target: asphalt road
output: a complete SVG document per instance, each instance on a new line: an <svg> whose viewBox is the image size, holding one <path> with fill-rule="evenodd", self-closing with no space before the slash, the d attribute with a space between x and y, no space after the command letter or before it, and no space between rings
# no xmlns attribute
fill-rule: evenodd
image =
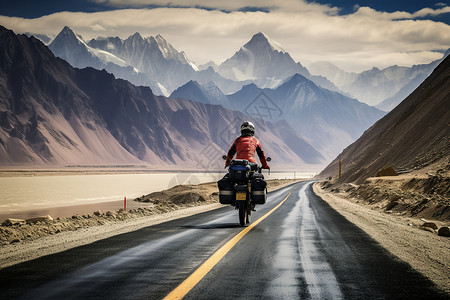
<svg viewBox="0 0 450 300"><path fill-rule="evenodd" d="M230 206L213 211L169 222L113 237L60 253L44 257L0 270L0 299L161 299L172 293L188 278L195 282L180 292L186 299L410 299L449 299L450 297L436 289L431 282L385 250L360 229L346 220L313 193L311 183L299 183L269 194L268 201L253 214L251 226L244 228L238 226L238 213ZM198 276L196 269L204 270L206 264L208 270ZM220 258L212 262L210 258L219 254Z"/></svg>

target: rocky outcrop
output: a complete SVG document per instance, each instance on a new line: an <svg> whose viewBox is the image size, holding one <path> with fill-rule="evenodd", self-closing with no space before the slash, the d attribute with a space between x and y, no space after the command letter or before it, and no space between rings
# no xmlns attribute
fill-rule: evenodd
<svg viewBox="0 0 450 300"><path fill-rule="evenodd" d="M26 220L21 219L7 218L2 224L2 226L7 226L22 225L26 224Z"/></svg>
<svg viewBox="0 0 450 300"><path fill-rule="evenodd" d="M444 226L440 228L439 227L438 234L439 236L450 237L450 228L448 226Z"/></svg>
<svg viewBox="0 0 450 300"><path fill-rule="evenodd" d="M398 176L398 174L395 169L391 166L387 166L389 167L386 167L377 172L377 177L386 176Z"/></svg>
<svg viewBox="0 0 450 300"><path fill-rule="evenodd" d="M31 224L41 222L49 222L53 221L53 218L51 216L47 215L46 216L42 216L26 219L26 223Z"/></svg>

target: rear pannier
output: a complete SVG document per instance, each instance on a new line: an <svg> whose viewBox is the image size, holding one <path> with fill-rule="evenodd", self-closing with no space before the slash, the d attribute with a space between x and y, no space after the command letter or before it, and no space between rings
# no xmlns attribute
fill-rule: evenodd
<svg viewBox="0 0 450 300"><path fill-rule="evenodd" d="M266 188L267 184L265 180L261 178L256 178L251 180L251 184L252 202L255 204L265 204L266 202L266 193L267 189Z"/></svg>
<svg viewBox="0 0 450 300"><path fill-rule="evenodd" d="M219 202L222 204L232 204L234 201L235 196L234 193L234 182L229 179L228 174L224 176L224 178L218 181L219 195Z"/></svg>

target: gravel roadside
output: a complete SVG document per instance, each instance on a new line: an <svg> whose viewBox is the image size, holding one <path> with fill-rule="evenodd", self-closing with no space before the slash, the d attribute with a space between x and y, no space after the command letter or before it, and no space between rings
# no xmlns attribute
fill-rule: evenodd
<svg viewBox="0 0 450 300"><path fill-rule="evenodd" d="M326 192L322 189L319 183L315 183L313 188L315 193L324 200L334 209L350 221L362 229L385 248L398 258L406 262L413 268L431 280L441 289L450 294L450 241L448 237L442 237L430 232L419 229L419 225L423 223L420 219L389 214L381 212L362 204L357 204L336 195L332 193Z"/></svg>

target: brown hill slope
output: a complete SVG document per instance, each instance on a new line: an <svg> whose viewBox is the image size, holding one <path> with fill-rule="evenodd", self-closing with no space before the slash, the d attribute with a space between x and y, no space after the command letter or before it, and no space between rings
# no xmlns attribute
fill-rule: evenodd
<svg viewBox="0 0 450 300"><path fill-rule="evenodd" d="M337 175L339 160L342 160L343 168L342 176L337 183L350 182L362 183L369 177L374 176L381 169L387 166L391 166L398 170L407 169L417 170L443 159L448 159L450 155L450 146L449 142L450 132L449 122L450 118L450 59L448 56L417 89L392 111L372 126L355 142L348 147L329 165L318 176L323 178Z"/></svg>

